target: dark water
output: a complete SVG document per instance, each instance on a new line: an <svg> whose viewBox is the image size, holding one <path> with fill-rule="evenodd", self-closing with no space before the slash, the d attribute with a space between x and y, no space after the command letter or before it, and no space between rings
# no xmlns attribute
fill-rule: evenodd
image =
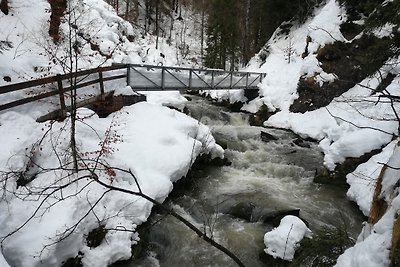
<svg viewBox="0 0 400 267"><path fill-rule="evenodd" d="M257 216L267 211L286 209L300 209L300 216L308 222L312 231L325 226L339 226L345 223L351 235L356 238L361 228L362 216L354 204L345 198L346 189L324 185L317 185L312 182L315 170L322 165L323 157L316 144L310 143L310 148L299 147L292 142L298 137L286 131L248 126L248 115L240 113L232 113L194 96L188 106L191 115L210 127L218 142L227 146L226 157L233 163L229 166L210 167L192 172L195 179L190 189L180 196L174 198L169 204L172 208L198 227L210 234L219 242L231 250L248 266L264 266L259 260L259 254L265 247L263 241L264 234L273 228L271 224L267 224L257 221ZM203 241L176 219L158 214L152 214L150 221L155 224L148 230L149 249L148 256L143 260L131 262L129 266L235 266L234 262L223 254ZM238 203L254 207L253 218L249 221L236 218L227 214ZM261 130L278 137L277 141L263 142L260 137Z"/></svg>

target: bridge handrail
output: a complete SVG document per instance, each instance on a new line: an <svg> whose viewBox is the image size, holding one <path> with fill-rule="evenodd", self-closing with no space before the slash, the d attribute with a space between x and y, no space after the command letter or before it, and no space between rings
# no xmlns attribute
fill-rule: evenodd
<svg viewBox="0 0 400 267"><path fill-rule="evenodd" d="M243 75L249 74L251 75L255 75L266 74L264 73L255 72L235 71L229 71L221 69L207 68L196 68L182 67L168 66L158 65L138 64L119 64L113 64L115 65L120 65L130 67L139 67L151 69L162 69L175 70L196 71L202 72L209 71L214 71L220 73L226 73L224 74L233 73L235 76L236 74Z"/></svg>
<svg viewBox="0 0 400 267"><path fill-rule="evenodd" d="M162 84L153 88L147 88L143 87L133 88L137 90L172 90L164 86L164 77L166 72L173 71L189 71L189 84L185 88L191 90L198 90L205 89L206 84L207 88L216 89L253 89L255 83L259 78L260 82L265 77L265 73L234 71L227 71L219 69L198 68L163 66L158 66L143 64L114 64L110 66L101 67L73 72L29 81L0 86L0 95L47 84L56 83L57 89L36 95L16 100L0 105L0 111L49 97L59 95L61 108L61 112L64 114L66 110L64 94L73 88L71 87L63 88L63 81L84 76L88 76L92 74L98 74L98 78L93 80L78 83L74 88L77 89L89 86L95 84L99 84L100 90L100 96L104 96L104 82L116 79L126 78L129 86L131 68L139 68L156 69L161 70L162 80ZM192 73L205 83L202 87L192 86ZM104 73L121 69L127 69L126 74L120 74L104 77L103 74ZM205 81L200 75L201 72L211 73L211 83ZM216 74L227 75L220 81L214 84L214 78ZM230 86L224 86L221 83L230 76ZM257 75L256 79L249 84L249 76ZM233 75L241 77L236 83L233 83ZM244 79L247 81L245 86L237 84ZM177 80L185 85L183 82L178 79Z"/></svg>

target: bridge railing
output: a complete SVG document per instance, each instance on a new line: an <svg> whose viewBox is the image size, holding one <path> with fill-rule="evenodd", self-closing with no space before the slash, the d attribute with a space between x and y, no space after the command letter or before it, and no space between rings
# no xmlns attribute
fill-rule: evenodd
<svg viewBox="0 0 400 267"><path fill-rule="evenodd" d="M71 107L66 106L66 99L70 98L70 92L72 88L70 81L71 78L77 78L78 83L74 85L74 89L86 88L78 91L78 100L81 105L85 105L96 100L100 97L104 97L105 91L105 82L113 80L126 78L128 85L135 91L190 90L209 90L232 89L258 89L257 85L264 79L266 73L240 72L233 72L214 69L195 69L187 68L131 64L118 64L107 67L102 67L28 81L4 86L0 86L0 111L8 109L47 98L55 98L56 104L60 106L61 113L65 114Z"/></svg>
<svg viewBox="0 0 400 267"><path fill-rule="evenodd" d="M257 85L262 81L266 74L265 73L245 72L236 72L213 69L196 69L176 67L157 66L132 64L128 66L127 82L135 91L145 91L190 90L215 90L238 89L258 89Z"/></svg>

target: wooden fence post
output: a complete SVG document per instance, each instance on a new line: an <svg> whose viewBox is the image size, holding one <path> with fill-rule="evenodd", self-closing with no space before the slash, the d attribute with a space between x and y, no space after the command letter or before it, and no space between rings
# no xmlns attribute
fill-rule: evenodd
<svg viewBox="0 0 400 267"><path fill-rule="evenodd" d="M131 71L131 67L129 63L127 66L127 85L130 86Z"/></svg>
<svg viewBox="0 0 400 267"><path fill-rule="evenodd" d="M57 77L57 82L59 97L61 109L61 115L60 113L61 118L65 118L66 116L66 110L65 99L63 89L62 79L60 74L57 74L56 79Z"/></svg>
<svg viewBox="0 0 400 267"><path fill-rule="evenodd" d="M104 100L104 83L103 78L102 71L100 71L98 72L99 78L100 91L101 99Z"/></svg>

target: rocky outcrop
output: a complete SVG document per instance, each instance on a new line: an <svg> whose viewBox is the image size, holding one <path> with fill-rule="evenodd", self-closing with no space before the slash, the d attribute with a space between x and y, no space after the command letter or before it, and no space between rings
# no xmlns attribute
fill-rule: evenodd
<svg viewBox="0 0 400 267"><path fill-rule="evenodd" d="M337 41L333 44L329 44L319 49L317 53L317 58L321 64L322 69L327 73L333 73L337 78L332 82L324 82L321 86L314 77L303 77L299 80L298 87L298 91L299 97L294 102L290 108L290 112L303 112L314 110L328 105L334 98L339 96L353 87L367 77L373 74L393 55L393 51L390 49L394 41L389 38L379 38L372 35L364 34L361 38L357 39L350 43L345 43Z"/></svg>

